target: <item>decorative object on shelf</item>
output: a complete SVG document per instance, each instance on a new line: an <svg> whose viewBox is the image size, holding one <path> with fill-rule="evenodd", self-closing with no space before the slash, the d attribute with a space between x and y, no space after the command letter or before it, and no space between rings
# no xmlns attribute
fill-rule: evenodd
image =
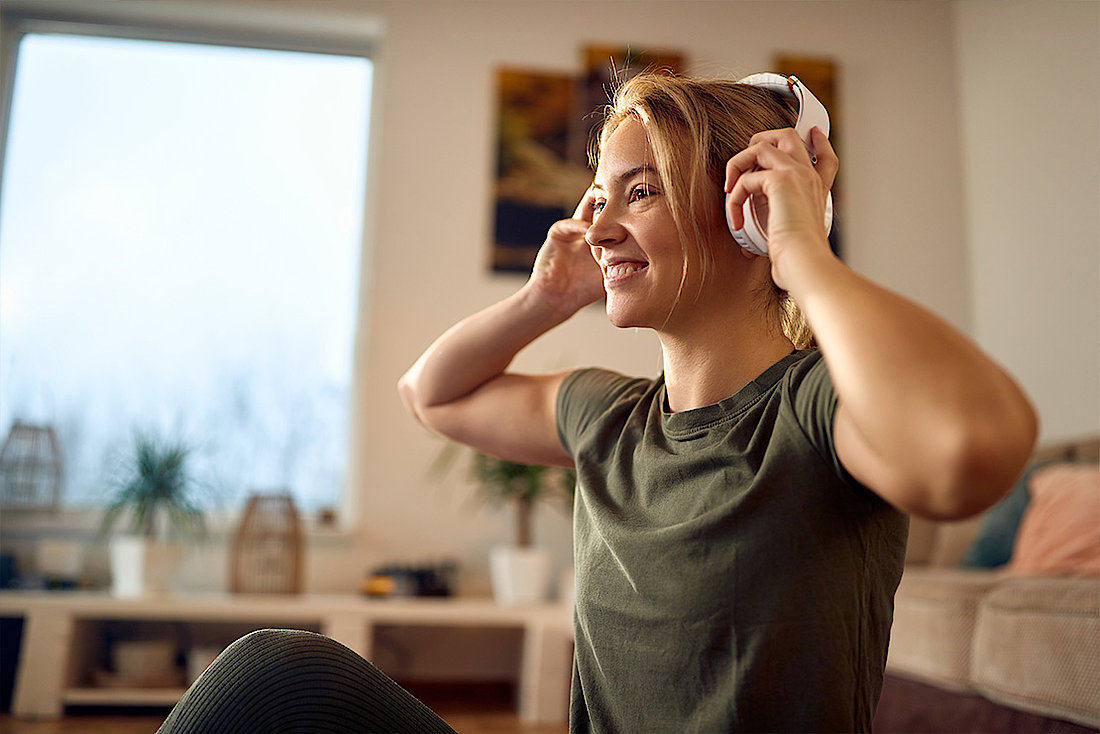
<svg viewBox="0 0 1100 734"><path fill-rule="evenodd" d="M230 589L235 593L300 593L302 589L302 536L300 519L291 494L254 495L249 496L246 508L236 532L230 557Z"/></svg>
<svg viewBox="0 0 1100 734"><path fill-rule="evenodd" d="M566 499L571 503L576 479L575 471L569 469L517 463L475 452L471 466L472 476L479 482L488 503L495 506L511 503L516 511L515 547L525 548L533 546L533 521L535 509L539 503L549 501L555 498Z"/></svg>
<svg viewBox="0 0 1100 734"><path fill-rule="evenodd" d="M518 604L546 601L550 591L550 558L545 550L533 546L533 522L536 505L559 499L571 508L576 482L576 473L572 469L515 463L473 451L469 474L480 486L482 496L490 506L512 505L515 511L515 539L513 544L496 546L490 549L490 577L495 599L501 604ZM428 470L435 475L445 474L463 451L464 446L448 440Z"/></svg>
<svg viewBox="0 0 1100 734"><path fill-rule="evenodd" d="M113 594L120 596L139 596L145 593L167 591L182 554L182 547L174 540L201 535L205 530L204 517L193 496L197 485L188 473L187 460L191 450L179 442L164 442L152 436L139 434L135 439L134 452L117 485L115 494L105 511L101 526L101 535L107 535L123 517L127 518L124 531L111 535L109 550Z"/></svg>
<svg viewBox="0 0 1100 734"><path fill-rule="evenodd" d="M184 672L177 664L177 644L175 640L163 639L117 640L109 646L113 671L93 670L93 682L97 687L114 688L168 688L181 686L184 682Z"/></svg>
<svg viewBox="0 0 1100 734"><path fill-rule="evenodd" d="M490 576L496 600L504 605L546 601L550 589L550 559L546 550L535 547L533 540L533 524L535 509L538 503L547 501L556 496L572 498L576 480L575 473L568 469L516 463L475 452L472 464L472 473L479 482L489 503L495 505L511 503L515 511L515 540L512 546L499 545L490 549Z"/></svg>
<svg viewBox="0 0 1100 734"><path fill-rule="evenodd" d="M81 586L81 578L89 546L81 539L68 537L40 537L35 544L35 563L37 580L44 588L52 590L72 590Z"/></svg>
<svg viewBox="0 0 1100 734"><path fill-rule="evenodd" d="M60 447L55 430L50 426L41 426L15 421L0 449L0 508L12 509L56 510L59 505L62 471Z"/></svg>
<svg viewBox="0 0 1100 734"><path fill-rule="evenodd" d="M388 564L372 570L363 581L361 589L364 594L373 598L404 597L450 597L453 592L454 577L457 571L457 564L453 561L444 561L439 563L410 565L396 564Z"/></svg>

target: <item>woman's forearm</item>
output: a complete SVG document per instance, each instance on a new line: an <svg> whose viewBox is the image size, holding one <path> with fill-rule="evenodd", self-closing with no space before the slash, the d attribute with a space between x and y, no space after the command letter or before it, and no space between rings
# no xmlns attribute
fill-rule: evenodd
<svg viewBox="0 0 1100 734"><path fill-rule="evenodd" d="M525 287L509 297L459 322L434 341L399 381L399 391L409 409L423 422L423 409L452 402L468 395L492 379L502 374L520 350L566 319L541 306L531 288Z"/></svg>

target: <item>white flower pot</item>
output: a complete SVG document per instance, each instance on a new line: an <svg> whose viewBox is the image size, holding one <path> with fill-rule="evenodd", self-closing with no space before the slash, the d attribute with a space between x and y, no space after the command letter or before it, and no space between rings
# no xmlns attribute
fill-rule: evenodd
<svg viewBox="0 0 1100 734"><path fill-rule="evenodd" d="M521 548L509 546L497 546L490 549L490 576L495 598L498 603L510 605L545 602L548 596L550 576L550 558L546 551L536 548Z"/></svg>
<svg viewBox="0 0 1100 734"><path fill-rule="evenodd" d="M132 597L153 593L164 593L168 591L182 555L182 547L159 541L151 541L139 536L118 535L111 538L109 546L109 555L113 596Z"/></svg>

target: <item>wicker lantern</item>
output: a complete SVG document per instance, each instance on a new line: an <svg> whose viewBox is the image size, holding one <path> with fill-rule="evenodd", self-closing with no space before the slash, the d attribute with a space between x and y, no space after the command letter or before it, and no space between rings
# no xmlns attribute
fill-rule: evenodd
<svg viewBox="0 0 1100 734"><path fill-rule="evenodd" d="M49 426L38 426L15 421L0 451L0 506L6 509L57 509L59 505L61 480L61 458L58 439L53 428Z"/></svg>
<svg viewBox="0 0 1100 734"><path fill-rule="evenodd" d="M230 577L231 590L236 593L299 593L302 588L302 538L301 523L291 495L254 495L249 500L235 535L231 556Z"/></svg>

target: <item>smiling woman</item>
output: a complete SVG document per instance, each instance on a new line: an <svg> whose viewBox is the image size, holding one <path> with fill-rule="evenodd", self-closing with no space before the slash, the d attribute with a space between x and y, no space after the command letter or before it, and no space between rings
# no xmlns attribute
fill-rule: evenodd
<svg viewBox="0 0 1100 734"><path fill-rule="evenodd" d="M372 65L368 58L121 38L29 33L20 37L0 212L0 429L16 420L56 426L65 459L63 505L96 505L117 457L139 429L176 435L194 446L195 472L208 489L206 504L234 507L249 490L286 487L306 510L339 505L346 473L353 339L356 320Z"/></svg>
<svg viewBox="0 0 1100 734"><path fill-rule="evenodd" d="M602 128L594 181L571 218L551 225L528 282L515 294L459 322L432 343L400 381L399 390L412 414L429 428L504 459L575 466L577 483L573 529L576 588L572 731L868 731L881 688L894 594L903 567L908 514L958 518L988 506L1009 486L1035 441L1035 413L1012 379L967 340L931 314L855 274L830 251L825 229L828 193L840 164L822 128L792 129L798 119L779 91L742 83L643 73L619 86ZM652 381L593 367L544 376L514 372L509 366L520 350L604 294L611 323L653 329L663 348L663 374ZM748 197L767 198L767 257L734 240ZM790 88L798 80L768 74ZM810 347L810 326L821 348Z"/></svg>

